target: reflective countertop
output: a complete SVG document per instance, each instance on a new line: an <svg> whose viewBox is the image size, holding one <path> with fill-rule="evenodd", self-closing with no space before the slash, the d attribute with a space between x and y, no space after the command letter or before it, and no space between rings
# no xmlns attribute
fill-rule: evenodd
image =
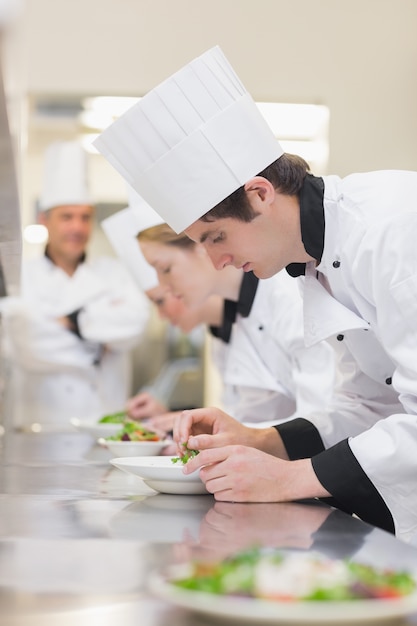
<svg viewBox="0 0 417 626"><path fill-rule="evenodd" d="M417 550L387 533L316 501L291 503L245 504L216 502L211 495L179 495L157 494L145 485L139 477L127 474L109 464L110 452L96 444L90 435L78 432L56 433L20 433L12 431L0 438L0 626L7 626L179 626L197 626L210 623L204 618L154 597L147 589L150 573L167 565L215 554L221 558L239 549L256 545L312 550L336 557L355 557L375 565L417 570ZM416 615L396 623L417 624Z"/></svg>

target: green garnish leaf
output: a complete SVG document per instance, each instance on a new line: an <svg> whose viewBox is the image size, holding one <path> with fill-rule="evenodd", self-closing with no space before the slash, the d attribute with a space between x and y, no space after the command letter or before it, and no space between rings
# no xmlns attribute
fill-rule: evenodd
<svg viewBox="0 0 417 626"><path fill-rule="evenodd" d="M199 450L192 450L188 448L187 443L182 443L183 447L185 448L185 452L182 456L172 457L171 460L174 464L179 462L183 464L185 464L192 458L199 454Z"/></svg>

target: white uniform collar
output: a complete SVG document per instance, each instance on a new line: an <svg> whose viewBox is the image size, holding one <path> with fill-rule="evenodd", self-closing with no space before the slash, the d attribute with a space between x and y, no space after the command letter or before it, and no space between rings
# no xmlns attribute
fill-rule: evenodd
<svg viewBox="0 0 417 626"><path fill-rule="evenodd" d="M306 264L306 273L304 281L304 330L305 342L307 347L311 346L329 337L344 331L348 330L369 328L368 323L334 298L321 282L320 277L325 281L325 276L316 271L315 261Z"/></svg>

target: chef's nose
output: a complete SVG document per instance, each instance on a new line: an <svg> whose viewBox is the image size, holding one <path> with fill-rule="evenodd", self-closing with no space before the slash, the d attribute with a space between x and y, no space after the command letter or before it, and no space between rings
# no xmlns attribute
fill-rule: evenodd
<svg viewBox="0 0 417 626"><path fill-rule="evenodd" d="M213 252L214 251L209 251L209 256L214 266L217 270L220 270L227 266L232 264L232 257L230 254L222 253L221 254Z"/></svg>
<svg viewBox="0 0 417 626"><path fill-rule="evenodd" d="M90 228L90 224L81 218L74 218L71 223L74 230L81 231L79 232L84 231Z"/></svg>

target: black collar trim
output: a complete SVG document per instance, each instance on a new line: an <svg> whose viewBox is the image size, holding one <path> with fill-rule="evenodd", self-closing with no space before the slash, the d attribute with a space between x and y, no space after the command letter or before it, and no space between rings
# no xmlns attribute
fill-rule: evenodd
<svg viewBox="0 0 417 626"><path fill-rule="evenodd" d="M240 289L239 296L237 304L237 312L243 317L248 317L250 313L256 294L258 286L259 280L252 272L246 272L243 277Z"/></svg>
<svg viewBox="0 0 417 626"><path fill-rule="evenodd" d="M325 222L324 213L324 182L323 178L307 174L299 194L300 204L300 212L301 234L304 246L307 253L319 262L323 253L324 243ZM286 267L288 274L295 277L305 274L305 263L292 263Z"/></svg>
<svg viewBox="0 0 417 626"><path fill-rule="evenodd" d="M217 338L221 340L225 343L229 343L231 337L232 327L236 317L236 313L237 303L229 300L224 300L223 311L223 317L221 326L209 326L209 330L212 335Z"/></svg>
<svg viewBox="0 0 417 626"><path fill-rule="evenodd" d="M221 326L208 326L211 334L226 343L230 342L232 327L236 319L237 313L244 317L248 317L250 313L255 297L259 281L259 279L251 272L244 273L240 288L238 301L224 300L223 318Z"/></svg>

